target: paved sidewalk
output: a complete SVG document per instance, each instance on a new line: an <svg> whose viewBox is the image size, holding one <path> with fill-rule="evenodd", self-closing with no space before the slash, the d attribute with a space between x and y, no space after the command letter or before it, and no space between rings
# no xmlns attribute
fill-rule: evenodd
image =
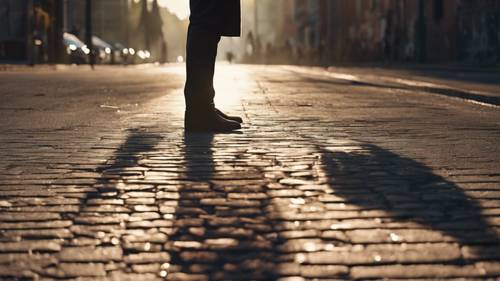
<svg viewBox="0 0 500 281"><path fill-rule="evenodd" d="M368 66L364 67L329 67L327 72L322 68L313 67L308 70L315 71L321 75L338 79L342 79L353 83L397 89L418 91L429 94L440 95L461 99L469 102L496 107L500 106L500 72L496 69L476 69L446 68L417 66L411 67L393 67L375 66L371 67Z"/></svg>
<svg viewBox="0 0 500 281"><path fill-rule="evenodd" d="M32 88L47 87L43 103L21 85L13 90L2 90L6 103L0 107L0 115L5 121L0 127L0 276L1 280L273 280L286 281L392 279L498 280L500 276L500 177L499 158L500 114L498 109L433 95L424 95L417 90L397 90L387 87L349 83L342 79L318 77L316 72L302 68L227 65L219 67L217 79L217 104L226 111L244 116L245 124L242 132L230 134L185 134L183 130L182 69L174 66L141 70L105 69L75 75L71 69L32 77L28 74L0 74L0 83L20 79ZM78 120L89 115L88 125ZM62 108L59 104L68 99L72 100ZM50 122L38 122L45 115ZM21 120L33 120L33 126Z"/></svg>

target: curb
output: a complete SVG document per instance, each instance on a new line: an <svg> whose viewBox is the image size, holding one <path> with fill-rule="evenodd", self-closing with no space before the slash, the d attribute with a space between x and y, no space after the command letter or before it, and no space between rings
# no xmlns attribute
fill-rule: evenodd
<svg viewBox="0 0 500 281"><path fill-rule="evenodd" d="M395 86L403 90L409 90L420 91L432 94L456 98L473 103L485 106L500 107L500 97L499 93L494 93L460 89L447 86L439 83L429 82L419 79L404 79L384 74L374 74L374 77L370 77L365 74L355 74L330 67L328 68L311 67L307 69L314 72L314 74L324 76L335 79L347 81L352 83L365 84L368 86L373 85L384 85L388 87ZM285 66L289 71L301 72L300 67L290 66Z"/></svg>

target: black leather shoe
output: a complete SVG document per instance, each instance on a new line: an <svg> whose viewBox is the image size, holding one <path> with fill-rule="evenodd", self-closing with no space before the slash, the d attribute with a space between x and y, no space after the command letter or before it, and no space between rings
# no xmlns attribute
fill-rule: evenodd
<svg viewBox="0 0 500 281"><path fill-rule="evenodd" d="M195 110L186 110L185 115L185 130L188 131L213 132L228 132L236 130L241 129L241 124L235 121L229 120L219 115L215 108L210 109L193 111Z"/></svg>
<svg viewBox="0 0 500 281"><path fill-rule="evenodd" d="M234 121L239 123L243 123L243 121L241 117L237 116L231 116L227 115L221 111L219 109L215 108L216 111L218 115L219 115L224 118L228 120Z"/></svg>

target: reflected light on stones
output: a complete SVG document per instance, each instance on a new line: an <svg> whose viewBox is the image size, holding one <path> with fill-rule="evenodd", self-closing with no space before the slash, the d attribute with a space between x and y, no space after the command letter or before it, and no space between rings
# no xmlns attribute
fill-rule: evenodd
<svg viewBox="0 0 500 281"><path fill-rule="evenodd" d="M305 204L305 200L302 198L294 198L290 199L291 203L295 205L301 205Z"/></svg>
<svg viewBox="0 0 500 281"><path fill-rule="evenodd" d="M326 246L325 244L325 249L326 251L330 251L334 250L335 246L334 244L327 244Z"/></svg>
<svg viewBox="0 0 500 281"><path fill-rule="evenodd" d="M163 263L161 266L160 277L164 277L163 278L167 277L168 273L168 271L167 271L170 267L170 263Z"/></svg>
<svg viewBox="0 0 500 281"><path fill-rule="evenodd" d="M174 241L173 244L175 247L193 249L197 249L202 247L203 245L203 244L197 241Z"/></svg>
<svg viewBox="0 0 500 281"><path fill-rule="evenodd" d="M311 207L306 207L305 208L304 207L305 211L310 212L318 212L320 209L315 206L309 206Z"/></svg>
<svg viewBox="0 0 500 281"><path fill-rule="evenodd" d="M363 245L355 245L352 247L352 251L363 251L365 250L365 246Z"/></svg>
<svg viewBox="0 0 500 281"><path fill-rule="evenodd" d="M296 254L294 260L297 263L301 264L305 262L306 260L306 255L302 253L298 253L300 254Z"/></svg>
<svg viewBox="0 0 500 281"><path fill-rule="evenodd" d="M389 234L391 241L396 242L400 241L400 237L396 234L394 233L390 233L390 236Z"/></svg>
<svg viewBox="0 0 500 281"><path fill-rule="evenodd" d="M126 185L123 181L123 180L120 179L116 184L116 189L123 189L127 186Z"/></svg>
<svg viewBox="0 0 500 281"><path fill-rule="evenodd" d="M307 197L310 197L315 195L316 193L311 191L307 191L303 194Z"/></svg>
<svg viewBox="0 0 500 281"><path fill-rule="evenodd" d="M346 223L335 223L337 224L332 224L330 227L330 229L334 230L343 229L349 228L350 225Z"/></svg>
<svg viewBox="0 0 500 281"><path fill-rule="evenodd" d="M0 207L11 207L12 205L10 202L6 201L0 201Z"/></svg>
<svg viewBox="0 0 500 281"><path fill-rule="evenodd" d="M318 249L318 245L317 247L316 243L312 242L306 242L303 246L305 251L312 252L317 251Z"/></svg>
<svg viewBox="0 0 500 281"><path fill-rule="evenodd" d="M373 260L377 262L381 262L382 261L382 257L379 255L377 254L373 256Z"/></svg>
<svg viewBox="0 0 500 281"><path fill-rule="evenodd" d="M172 214L164 214L163 217L165 219L170 220L174 219L174 215Z"/></svg>
<svg viewBox="0 0 500 281"><path fill-rule="evenodd" d="M144 249L145 251L149 251L151 248L151 243L148 242L144 244Z"/></svg>
<svg viewBox="0 0 500 281"><path fill-rule="evenodd" d="M120 240L116 237L112 237L110 242L112 242L110 243L114 245L118 245L120 244Z"/></svg>

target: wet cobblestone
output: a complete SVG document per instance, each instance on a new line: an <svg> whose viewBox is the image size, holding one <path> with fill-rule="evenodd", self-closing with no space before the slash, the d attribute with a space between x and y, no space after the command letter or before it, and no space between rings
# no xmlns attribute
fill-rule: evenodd
<svg viewBox="0 0 500 281"><path fill-rule="evenodd" d="M271 68L228 66L223 68L218 87L221 99L228 98L227 108L246 117L243 131L232 134L185 134L182 129L182 83L171 85L172 91L134 111L103 122L102 126L75 131L13 130L2 132L0 154L0 273L1 280L273 280L286 281L391 279L420 280L429 279L472 280L500 278L500 196L498 126L471 119L475 112L459 115L456 104L437 104L435 100L419 100L419 95L352 85L343 81L321 80L305 68L299 73L278 67ZM476 149L477 155L457 154L454 147ZM468 138L480 131L480 142L471 144L463 131ZM483 113L499 117L497 110ZM241 96L229 97L235 91ZM489 147L482 151L480 144Z"/></svg>

